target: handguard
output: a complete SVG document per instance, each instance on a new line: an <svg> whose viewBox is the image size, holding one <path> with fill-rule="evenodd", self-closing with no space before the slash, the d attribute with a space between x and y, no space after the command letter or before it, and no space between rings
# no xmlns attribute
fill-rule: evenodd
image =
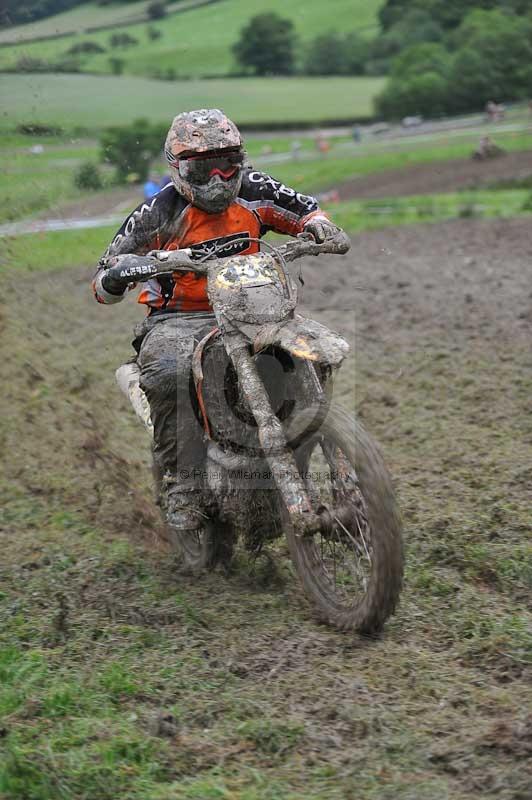
<svg viewBox="0 0 532 800"><path fill-rule="evenodd" d="M158 275L176 270L189 271L197 271L197 264L191 260L189 248L175 251L152 251L146 255L125 254L106 259L101 262L102 266L106 267L99 277L99 283L105 292L113 296L121 297L130 284L146 281Z"/></svg>
<svg viewBox="0 0 532 800"><path fill-rule="evenodd" d="M277 248L277 251L286 262L291 262L301 257L305 256L327 254L343 255L349 251L351 244L349 237L343 230L339 229L333 237L326 238L324 242L320 243L316 242L314 238L307 233L300 234L297 238L286 243Z"/></svg>

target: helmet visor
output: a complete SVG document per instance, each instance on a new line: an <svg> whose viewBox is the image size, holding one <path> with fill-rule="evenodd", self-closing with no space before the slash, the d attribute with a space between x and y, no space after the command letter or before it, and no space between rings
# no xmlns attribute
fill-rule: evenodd
<svg viewBox="0 0 532 800"><path fill-rule="evenodd" d="M224 180L229 180L237 174L243 163L244 157L242 152L236 152L207 157L199 156L179 159L177 166L180 177L194 185L205 185L213 176L218 175Z"/></svg>

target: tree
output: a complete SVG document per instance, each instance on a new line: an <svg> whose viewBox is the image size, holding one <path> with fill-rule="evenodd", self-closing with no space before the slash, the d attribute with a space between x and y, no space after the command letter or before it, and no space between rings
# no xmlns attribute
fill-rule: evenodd
<svg viewBox="0 0 532 800"><path fill-rule="evenodd" d="M73 45L66 51L68 55L90 54L94 54L101 53L105 52L105 48L96 42L89 40L79 42Z"/></svg>
<svg viewBox="0 0 532 800"><path fill-rule="evenodd" d="M355 32L347 34L345 38L346 58L347 74L354 75L361 75L365 73L370 51L370 45L368 41Z"/></svg>
<svg viewBox="0 0 532 800"><path fill-rule="evenodd" d="M147 13L149 18L153 20L160 19L164 18L167 13L166 4L161 0L154 0L147 6Z"/></svg>
<svg viewBox="0 0 532 800"><path fill-rule="evenodd" d="M359 75L364 73L369 50L368 43L355 32L343 36L335 32L330 32L318 36L312 41L308 49L304 67L305 74L316 75Z"/></svg>
<svg viewBox="0 0 532 800"><path fill-rule="evenodd" d="M394 60L392 66L392 72L394 80L406 80L431 71L447 79L451 69L451 56L441 44L427 42L422 44L417 44L403 50Z"/></svg>
<svg viewBox="0 0 532 800"><path fill-rule="evenodd" d="M126 32L113 33L109 39L109 43L112 48L129 47L138 44L138 40Z"/></svg>
<svg viewBox="0 0 532 800"><path fill-rule="evenodd" d="M159 126L152 125L147 119L139 119L129 126L116 126L105 130L100 139L100 145L102 160L115 166L117 182L124 183L130 175L134 175L138 181L142 181L146 179L152 159L161 152L164 141L164 136Z"/></svg>
<svg viewBox="0 0 532 800"><path fill-rule="evenodd" d="M372 74L382 74L390 71L393 59L406 48L426 42L440 42L444 37L444 30L426 9L417 8L413 7L398 18L394 24L389 26L386 32L374 40L370 46L369 63L366 71Z"/></svg>
<svg viewBox="0 0 532 800"><path fill-rule="evenodd" d="M381 116L388 119L400 119L405 116L418 115L433 117L443 114L446 110L448 91L448 83L445 78L434 72L426 72L428 73L415 75L407 79L392 79L381 94L376 98L376 109Z"/></svg>
<svg viewBox="0 0 532 800"><path fill-rule="evenodd" d="M247 25L241 30L239 40L233 45L232 50L239 64L246 70L252 70L255 75L282 75L293 74L295 68L294 61L294 52L296 40L296 35L292 21L281 17L275 13L266 12L252 17Z"/></svg>
<svg viewBox="0 0 532 800"><path fill-rule="evenodd" d="M79 166L74 175L74 183L77 188L84 190L90 190L95 191L103 188L103 183L101 175L97 165L89 161L85 161Z"/></svg>
<svg viewBox="0 0 532 800"><path fill-rule="evenodd" d="M498 7L503 8L512 8L516 9L521 5L525 6L529 0L386 0L379 11L379 17L384 33L388 31L406 17L409 13L421 11L428 15L432 20L444 29L449 30L457 27L468 13L475 8L490 9Z"/></svg>
<svg viewBox="0 0 532 800"><path fill-rule="evenodd" d="M162 32L157 28L153 26L148 26L146 30L147 35L149 40L152 41L158 40L162 35Z"/></svg>
<svg viewBox="0 0 532 800"><path fill-rule="evenodd" d="M522 18L509 16L497 11L486 12L478 11L468 16L457 33L457 41L461 44L455 55L450 78L453 93L452 108L459 111L482 108L488 100L500 101L527 98L532 84L532 22Z"/></svg>
<svg viewBox="0 0 532 800"><path fill-rule="evenodd" d="M124 59L116 57L112 57L108 59L111 70L114 75L121 75L123 71L124 65Z"/></svg>
<svg viewBox="0 0 532 800"><path fill-rule="evenodd" d="M344 38L336 33L330 32L316 37L310 44L304 66L304 70L305 74L314 75L332 75L345 74L347 71L347 51Z"/></svg>

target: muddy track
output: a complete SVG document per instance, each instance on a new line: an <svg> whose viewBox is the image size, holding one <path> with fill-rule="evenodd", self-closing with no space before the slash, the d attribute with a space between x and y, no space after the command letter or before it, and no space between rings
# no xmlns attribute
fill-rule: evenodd
<svg viewBox="0 0 532 800"><path fill-rule="evenodd" d="M532 177L532 151L506 153L498 158L484 162L478 162L471 159L460 159L435 163L411 165L400 169L388 170L351 179L333 188L337 188L341 200L407 196L485 188L500 181L509 180L520 180Z"/></svg>
<svg viewBox="0 0 532 800"><path fill-rule="evenodd" d="M113 711L167 759L176 793L142 794L143 798L218 796L212 787L222 782L228 796L312 798L425 798L523 800L532 790L528 710L530 641L524 631L531 621L526 546L532 478L531 246L529 221L463 221L374 232L355 237L349 257L303 263L302 310L348 335L354 350L336 387L343 404L357 412L381 441L397 485L406 528L408 572L401 606L380 640L370 642L336 633L316 624L280 559L239 567L232 577L214 573L196 581L179 574L156 544L157 514L149 495L149 443L113 384L113 369L129 355L130 328L143 312L132 301L107 309L92 301L88 285L91 269L27 276L8 283L10 301L1 320L5 349L0 367L4 392L1 418L5 479L1 482L4 505L2 587L6 601L32 628L21 627L24 645L39 647L63 671L96 675L111 661L132 666L130 694L118 692ZM9 717L7 734L39 736L38 687L30 689L31 704ZM60 752L49 758L35 745L41 771L60 771L62 787L73 780ZM263 781L253 794L239 793L256 775ZM137 766L116 780L133 780ZM195 794L181 787L201 780ZM44 718L46 742L54 722ZM31 316L22 312L31 293ZM111 797L87 790L86 798ZM271 784L278 794L260 794Z"/></svg>

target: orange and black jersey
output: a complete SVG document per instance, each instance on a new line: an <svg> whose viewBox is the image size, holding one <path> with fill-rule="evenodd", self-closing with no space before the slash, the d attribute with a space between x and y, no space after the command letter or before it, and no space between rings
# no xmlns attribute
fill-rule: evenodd
<svg viewBox="0 0 532 800"><path fill-rule="evenodd" d="M155 249L171 250L189 248L199 256L215 252L218 257L249 254L258 251L258 243L248 240L261 237L271 230L294 236L303 231L304 224L312 217L319 215L325 216L314 197L301 194L260 171L249 169L244 171L241 189L235 201L222 213L210 214L192 205L169 184L150 200L139 205L125 221L106 251L105 256L134 253L141 255ZM191 313L211 311L207 295L206 278L192 273L176 273L171 277L154 278L144 283L137 302L148 305L150 309ZM122 298L95 290L96 298L101 303L115 302Z"/></svg>

